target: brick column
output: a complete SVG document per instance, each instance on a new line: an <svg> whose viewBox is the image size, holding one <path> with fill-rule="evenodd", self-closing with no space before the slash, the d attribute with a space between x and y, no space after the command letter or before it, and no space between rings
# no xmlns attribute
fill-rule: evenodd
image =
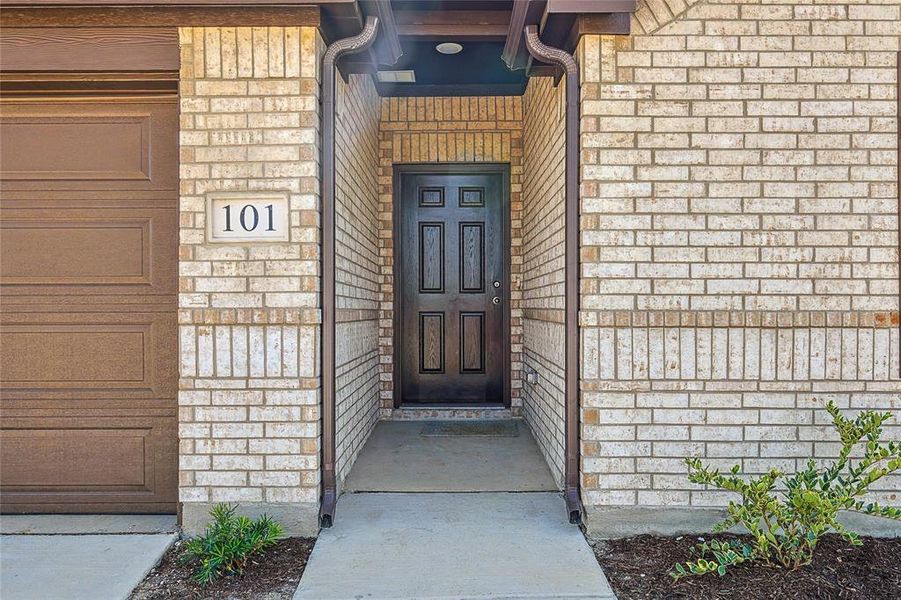
<svg viewBox="0 0 901 600"><path fill-rule="evenodd" d="M314 534L317 528L320 429L319 282L318 67L322 44L315 27L223 28L181 28L181 65L180 344L180 497L184 529L192 533L203 527L210 505L219 502L240 503L242 513L267 512L280 520L291 534ZM208 244L205 235L206 194L217 191L284 191L290 195L290 242L271 244Z"/></svg>

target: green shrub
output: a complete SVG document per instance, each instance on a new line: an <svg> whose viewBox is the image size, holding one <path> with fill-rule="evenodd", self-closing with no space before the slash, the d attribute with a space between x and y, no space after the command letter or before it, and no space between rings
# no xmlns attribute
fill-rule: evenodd
<svg viewBox="0 0 901 600"><path fill-rule="evenodd" d="M200 584L206 585L224 575L233 575L242 573L250 557L263 552L274 545L284 535L283 527L264 514L255 521L247 517L235 515L237 507L224 504L218 504L211 509L210 514L213 520L208 526L204 535L190 539L187 543L183 560L185 564L192 563L196 565L194 577Z"/></svg>
<svg viewBox="0 0 901 600"><path fill-rule="evenodd" d="M793 570L810 563L818 542L823 535L831 531L838 533L852 545L862 545L857 534L848 530L837 521L839 510L852 511L901 520L901 509L866 502L860 499L867 491L869 486L883 477L901 469L901 444L895 442L881 443L882 425L892 414L864 410L854 420L846 419L831 400L826 407L838 432L842 446L838 459L822 469L810 458L805 468L791 477L774 468L761 476L742 478L737 464L728 476L704 466L698 458L687 459L689 481L740 494L740 501L730 501L726 519L714 527L714 532L722 532L740 524L750 532L750 544L734 540L697 545L694 549L698 559L675 565L670 575L676 580L688 575L715 572L723 576L727 567L749 561L756 561ZM862 441L866 446L861 459L851 459L852 450ZM775 490L781 482L785 489Z"/></svg>

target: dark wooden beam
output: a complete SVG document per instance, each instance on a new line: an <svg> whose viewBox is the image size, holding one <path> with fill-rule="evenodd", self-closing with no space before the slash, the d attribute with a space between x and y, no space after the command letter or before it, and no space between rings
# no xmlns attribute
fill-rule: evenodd
<svg viewBox="0 0 901 600"><path fill-rule="evenodd" d="M319 7L315 6L174 6L161 5L157 6L65 7L4 7L0 14L0 26L7 27L132 27L136 26L153 27L178 26L305 26L316 27L320 26Z"/></svg>
<svg viewBox="0 0 901 600"><path fill-rule="evenodd" d="M538 24L543 16L547 2L547 0L520 0L514 3L511 15L504 49L502 57L507 66L512 70L522 69L528 67L529 55L524 42L524 29L526 25Z"/></svg>
<svg viewBox="0 0 901 600"><path fill-rule="evenodd" d="M578 15L566 39L564 46L570 52L575 50L582 36L591 34L612 35L630 35L631 12L620 12L617 13Z"/></svg>
<svg viewBox="0 0 901 600"><path fill-rule="evenodd" d="M396 14L399 35L419 39L436 40L449 39L454 40L483 39L504 39L507 34L510 12L502 10L398 10Z"/></svg>
<svg viewBox="0 0 901 600"><path fill-rule="evenodd" d="M362 29L364 22L363 13L357 1L325 4L320 7L321 20L320 31L326 43L330 43L335 40L355 35Z"/></svg>
<svg viewBox="0 0 901 600"><path fill-rule="evenodd" d="M542 40L548 40L548 43L553 43L554 47L558 47L559 40L565 39L579 15L571 13L552 13L547 9L542 17L539 29Z"/></svg>
<svg viewBox="0 0 901 600"><path fill-rule="evenodd" d="M593 0L589 2L585 0L547 0L547 12L551 14L597 14L626 12L631 13L635 11L637 7L637 0Z"/></svg>
<svg viewBox="0 0 901 600"><path fill-rule="evenodd" d="M369 55L375 69L379 65L394 65L403 53L400 42L398 28L394 12L390 2L383 0L359 0L361 5L364 15L377 17L379 21L379 28L377 38L369 50Z"/></svg>

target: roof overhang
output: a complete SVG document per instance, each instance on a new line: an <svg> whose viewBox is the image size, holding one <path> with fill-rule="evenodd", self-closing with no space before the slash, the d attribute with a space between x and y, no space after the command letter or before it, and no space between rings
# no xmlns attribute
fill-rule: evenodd
<svg viewBox="0 0 901 600"><path fill-rule="evenodd" d="M412 84L380 86L380 93L412 95L454 95L476 93L513 93L520 88L485 58L485 48L496 45L504 63L511 71L525 70L525 76L559 74L557 68L533 61L526 49L522 30L528 25L537 25L543 42L572 53L583 34L628 34L635 0L389 0L0 0L0 25L7 27L43 27L66 26L98 27L137 26L318 26L326 43L360 33L367 16L379 17L378 39L366 52L345 57L337 64L342 73L374 73L381 68L407 68L421 56L422 74L433 73L438 63L448 77ZM456 41L474 50L455 61L436 63L428 45L443 41ZM459 78L472 75L472 81L460 82ZM409 56L398 64L406 49Z"/></svg>

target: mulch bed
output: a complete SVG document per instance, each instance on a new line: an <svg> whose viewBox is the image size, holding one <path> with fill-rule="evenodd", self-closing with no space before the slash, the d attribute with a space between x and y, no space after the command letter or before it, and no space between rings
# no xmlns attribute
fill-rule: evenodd
<svg viewBox="0 0 901 600"><path fill-rule="evenodd" d="M176 542L162 558L160 564L151 571L132 593L131 600L157 600L168 599L201 600L291 600L298 585L315 541L310 538L289 538L281 541L262 556L256 556L247 567L243 576L222 578L206 587L201 586L193 580L191 567L180 565L179 558L184 550L184 541Z"/></svg>
<svg viewBox="0 0 901 600"><path fill-rule="evenodd" d="M835 535L826 536L818 546L813 563L794 572L776 568L744 565L730 568L724 577L713 574L687 577L674 583L669 575L674 563L694 558L689 549L700 541L698 536L685 536L677 538L644 535L631 538L599 541L594 544L594 552L619 600L656 599L682 599L686 598L759 600L764 599L884 599L898 600L901 596L901 539L863 538L864 546L852 547Z"/></svg>

